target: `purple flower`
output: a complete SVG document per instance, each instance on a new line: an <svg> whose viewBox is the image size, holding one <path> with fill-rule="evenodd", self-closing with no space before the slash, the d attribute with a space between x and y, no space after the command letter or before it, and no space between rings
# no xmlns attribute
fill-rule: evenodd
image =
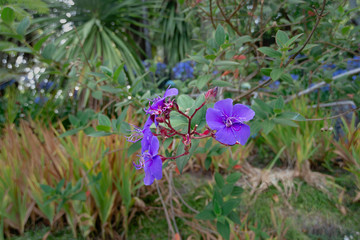
<svg viewBox="0 0 360 240"><path fill-rule="evenodd" d="M159 146L159 142L157 138L150 132L152 131L146 131L143 138L141 142L142 148L142 153L139 160L138 164L134 163L135 168L139 170L139 169L144 168L145 173L144 182L145 185L150 185L153 183L154 179L160 180L162 177L162 161L159 155L158 154Z"/></svg>
<svg viewBox="0 0 360 240"><path fill-rule="evenodd" d="M233 145L239 142L241 145L245 145L250 135L250 127L242 122L251 120L254 116L255 112L246 106L241 104L235 104L233 107L233 99L225 99L215 103L214 108L209 108L206 113L206 121L208 125L212 130L216 130L215 139L221 143L229 145Z"/></svg>
<svg viewBox="0 0 360 240"><path fill-rule="evenodd" d="M174 96L178 94L178 90L175 88L170 88L166 90L164 96L162 97L157 97L151 101L153 102L148 109L145 109L146 114L155 115L157 115L156 116L161 114L166 110L172 108L173 104L173 101L169 100L170 101L166 101L166 98L169 97Z"/></svg>

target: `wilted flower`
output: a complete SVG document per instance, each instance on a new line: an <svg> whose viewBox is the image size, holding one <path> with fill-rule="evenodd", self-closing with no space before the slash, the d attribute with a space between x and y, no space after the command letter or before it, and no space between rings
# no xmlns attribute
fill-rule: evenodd
<svg viewBox="0 0 360 240"><path fill-rule="evenodd" d="M220 142L224 144L231 145L238 143L245 145L250 135L250 127L242 122L250 121L254 116L255 112L246 106L241 104L236 104L233 106L233 99L225 99L215 103L214 108L209 108L206 113L206 121L208 125L212 130L216 130L215 139Z"/></svg>

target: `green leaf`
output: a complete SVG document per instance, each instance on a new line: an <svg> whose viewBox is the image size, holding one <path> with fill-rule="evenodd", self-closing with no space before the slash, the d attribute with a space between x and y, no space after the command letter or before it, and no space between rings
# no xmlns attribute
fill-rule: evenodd
<svg viewBox="0 0 360 240"><path fill-rule="evenodd" d="M207 158L206 156L205 163L205 168L207 171L210 167L212 162L212 158L208 156Z"/></svg>
<svg viewBox="0 0 360 240"><path fill-rule="evenodd" d="M294 122L292 120L286 119L282 119L277 118L273 119L275 123L277 123L283 125L295 127L298 127L298 125Z"/></svg>
<svg viewBox="0 0 360 240"><path fill-rule="evenodd" d="M273 108L269 105L263 101L257 98L253 100L255 101L254 102L261 108L261 110L269 114L272 114L273 112Z"/></svg>
<svg viewBox="0 0 360 240"><path fill-rule="evenodd" d="M100 137L112 135L112 133L101 131L97 132L91 132L88 134L87 135L87 136L94 137Z"/></svg>
<svg viewBox="0 0 360 240"><path fill-rule="evenodd" d="M264 132L264 134L267 134L271 132L275 126L275 124L273 120L265 120L264 122L263 120L262 127L262 128Z"/></svg>
<svg viewBox="0 0 360 240"><path fill-rule="evenodd" d="M187 95L182 95L184 94L180 95L177 99L177 102L179 106L182 111L186 111L186 110L191 108L194 104L195 102L196 101L189 96Z"/></svg>
<svg viewBox="0 0 360 240"><path fill-rule="evenodd" d="M236 214L236 212L232 211L228 216L229 219L235 223L239 225L241 225L241 221L239 216L240 215Z"/></svg>
<svg viewBox="0 0 360 240"><path fill-rule="evenodd" d="M315 47L320 46L317 44L307 44L303 50L304 51L308 50Z"/></svg>
<svg viewBox="0 0 360 240"><path fill-rule="evenodd" d="M283 72L283 69L280 69L276 68L272 70L270 74L270 76L274 81L278 80L281 76Z"/></svg>
<svg viewBox="0 0 360 240"><path fill-rule="evenodd" d="M212 84L213 86L224 87L233 87L235 86L231 83L225 81L219 80L214 80L213 82L212 80Z"/></svg>
<svg viewBox="0 0 360 240"><path fill-rule="evenodd" d="M212 210L206 209L202 211L195 216L195 219L204 220L212 220L216 218L216 216Z"/></svg>
<svg viewBox="0 0 360 240"><path fill-rule="evenodd" d="M63 133L58 137L61 138L76 134L78 132L83 129L83 127L79 127L79 128L72 129Z"/></svg>
<svg viewBox="0 0 360 240"><path fill-rule="evenodd" d="M277 98L275 102L274 109L279 109L279 110L283 109L284 105L284 100L282 96L281 96Z"/></svg>
<svg viewBox="0 0 360 240"><path fill-rule="evenodd" d="M78 118L71 114L69 116L69 120L71 124L71 125L76 126L78 125L80 121L79 120Z"/></svg>
<svg viewBox="0 0 360 240"><path fill-rule="evenodd" d="M114 86L108 85L103 85L105 86L100 86L100 89L103 91L108 92L114 94L116 94L122 91L122 89L116 88Z"/></svg>
<svg viewBox="0 0 360 240"><path fill-rule="evenodd" d="M109 76L112 76L113 73L112 70L105 66L100 66L100 70L105 74Z"/></svg>
<svg viewBox="0 0 360 240"><path fill-rule="evenodd" d="M107 126L100 125L96 126L96 130L101 131L107 132L111 132L111 127Z"/></svg>
<svg viewBox="0 0 360 240"><path fill-rule="evenodd" d="M93 97L98 100L101 100L102 98L102 91L98 91L100 90L96 91L93 91L92 93L92 97Z"/></svg>
<svg viewBox="0 0 360 240"><path fill-rule="evenodd" d="M216 43L220 46L221 45L225 42L225 32L223 27L219 24L217 27L215 34L215 39Z"/></svg>
<svg viewBox="0 0 360 240"><path fill-rule="evenodd" d="M86 201L86 193L84 192L81 192L77 193L73 195L72 194L71 200Z"/></svg>
<svg viewBox="0 0 360 240"><path fill-rule="evenodd" d="M24 17L26 18L23 18L21 22L19 24L16 30L16 31L19 35L23 35L22 36L26 34L26 31L30 25L30 21L29 17Z"/></svg>
<svg viewBox="0 0 360 240"><path fill-rule="evenodd" d="M137 141L128 148L127 155L128 157L135 153L137 151L141 148L141 141Z"/></svg>
<svg viewBox="0 0 360 240"><path fill-rule="evenodd" d="M243 188L238 186L234 186L234 187L231 194L233 196L237 196L242 194L244 190L243 189Z"/></svg>
<svg viewBox="0 0 360 240"><path fill-rule="evenodd" d="M215 64L213 65L218 66L226 66L230 67L234 66L238 66L242 65L238 62L232 61L217 61L213 63Z"/></svg>
<svg viewBox="0 0 360 240"><path fill-rule="evenodd" d="M223 178L220 173L216 172L215 173L215 181L217 185L220 189L224 187L225 183L224 179Z"/></svg>
<svg viewBox="0 0 360 240"><path fill-rule="evenodd" d="M235 184L234 183L238 181L241 176L241 173L237 172L235 172L231 174L226 178L226 181L229 183Z"/></svg>
<svg viewBox="0 0 360 240"><path fill-rule="evenodd" d="M259 71L262 73L267 76L270 76L270 74L272 70L272 68L263 68Z"/></svg>
<svg viewBox="0 0 360 240"><path fill-rule="evenodd" d="M200 76L196 81L196 85L199 90L203 89L206 85L212 76L213 75L208 74L206 75Z"/></svg>
<svg viewBox="0 0 360 240"><path fill-rule="evenodd" d="M232 210L238 206L239 206L241 200L239 199L231 199L227 201L223 204L222 208L222 212L223 216L227 216Z"/></svg>
<svg viewBox="0 0 360 240"><path fill-rule="evenodd" d="M46 59L51 60L53 59L53 56L56 51L56 48L54 44L53 43L49 43L51 44L46 45L43 50L42 52L42 56Z"/></svg>
<svg viewBox="0 0 360 240"><path fill-rule="evenodd" d="M98 119L99 125L101 125L111 127L111 122L109 118L105 115L101 114L98 115Z"/></svg>
<svg viewBox="0 0 360 240"><path fill-rule="evenodd" d="M286 42L285 45L287 47L291 46L291 44L295 42L299 37L303 35L303 33L299 34L293 37Z"/></svg>
<svg viewBox="0 0 360 240"><path fill-rule="evenodd" d="M32 50L30 48L24 47L11 47L13 48L9 48L2 50L5 52L10 51L21 52L28 53L32 53Z"/></svg>
<svg viewBox="0 0 360 240"><path fill-rule="evenodd" d="M253 136L258 133L261 129L262 128L261 125L260 121L252 121L250 124L251 136Z"/></svg>
<svg viewBox="0 0 360 240"><path fill-rule="evenodd" d="M232 184L226 184L222 189L222 195L225 196L229 195L232 191L234 187L234 185Z"/></svg>
<svg viewBox="0 0 360 240"><path fill-rule="evenodd" d="M296 121L304 121L306 120L301 114L293 112L284 112L280 114L276 117L279 118L288 119Z"/></svg>
<svg viewBox="0 0 360 240"><path fill-rule="evenodd" d="M35 51L39 51L41 49L42 45L52 34L50 34L48 35L43 37L38 41L36 43L33 48L34 48Z"/></svg>
<svg viewBox="0 0 360 240"><path fill-rule="evenodd" d="M282 80L289 83L293 83L294 80L293 79L290 74L286 73L287 74L282 74L280 78Z"/></svg>
<svg viewBox="0 0 360 240"><path fill-rule="evenodd" d="M170 121L173 128L177 130L181 130L187 128L188 124L188 119L184 116L177 112L173 111L171 112L170 113Z"/></svg>
<svg viewBox="0 0 360 240"><path fill-rule="evenodd" d="M225 220L224 223L222 223L218 221L217 222L217 230L222 237L226 240L228 240L230 237L230 228L229 224L227 220Z"/></svg>
<svg viewBox="0 0 360 240"><path fill-rule="evenodd" d="M289 39L287 35L284 31L278 30L278 31L276 35L276 42L278 46L282 48L282 46L283 48L288 40L289 42Z"/></svg>
<svg viewBox="0 0 360 240"><path fill-rule="evenodd" d="M1 14L1 18L5 23L10 24L15 20L15 13L13 9L9 7L5 7L2 11Z"/></svg>
<svg viewBox="0 0 360 240"><path fill-rule="evenodd" d="M257 50L268 56L274 58L278 58L279 60L282 56L282 53L273 49L269 47L262 47Z"/></svg>
<svg viewBox="0 0 360 240"><path fill-rule="evenodd" d="M190 157L189 155L185 155L185 156L177 158L176 160L176 164L178 169L181 174L183 170L183 169L187 163ZM180 142L177 149L176 154L177 156L183 154L185 151L183 142Z"/></svg>

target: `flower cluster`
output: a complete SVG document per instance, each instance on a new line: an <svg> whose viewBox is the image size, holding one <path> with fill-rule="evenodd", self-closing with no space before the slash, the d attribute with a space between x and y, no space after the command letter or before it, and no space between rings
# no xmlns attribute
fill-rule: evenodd
<svg viewBox="0 0 360 240"><path fill-rule="evenodd" d="M194 74L193 76L194 70L195 62L191 61L187 61L185 62L181 62L175 65L176 66L172 69L174 78L177 79L184 81L188 79L190 79L194 78Z"/></svg>
<svg viewBox="0 0 360 240"><path fill-rule="evenodd" d="M229 146L236 144L240 144L245 145L250 135L250 127L244 123L254 118L255 112L245 105L239 104L233 105L233 99L227 99L221 100L215 103L214 108L208 108L206 112L206 120L208 127L203 133L197 131L197 125L191 130L193 118L200 109L205 106L208 101L215 99L217 92L217 88L211 89L205 94L205 100L200 106L196 108L192 114L182 112L176 102L172 97L178 95L178 90L174 88L167 89L162 97L158 96L149 102L149 107L143 111L149 116L143 128L135 128L132 135L128 137L128 141L133 142L141 140L141 154L138 160L134 165L136 169L144 169L145 172L144 185L151 185L155 179L162 179L162 162L166 160L173 160L186 155L190 154L192 139L198 139L212 137L222 144ZM156 136L160 136L167 138L177 136L181 137L184 145L184 153L177 156L165 157L158 154L159 146L159 141ZM170 111L176 111L188 120L187 133L177 131L171 126L170 115ZM150 128L153 122L158 130L156 135L153 133Z"/></svg>

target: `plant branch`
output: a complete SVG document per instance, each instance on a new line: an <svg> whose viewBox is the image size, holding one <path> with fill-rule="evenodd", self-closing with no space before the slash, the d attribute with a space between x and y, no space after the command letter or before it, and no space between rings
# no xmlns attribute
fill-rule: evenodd
<svg viewBox="0 0 360 240"><path fill-rule="evenodd" d="M283 68L286 68L295 58L306 46L309 42L315 31L320 22L321 18L323 17L323 13L325 9L326 1L327 0L323 0L323 3L322 8L320 14L317 15L317 19L315 24L312 30L302 47L293 55L290 58L284 66ZM267 85L272 82L272 78L269 79L259 84L255 87L249 90L243 94L239 96L234 99L236 101L247 96L248 96L258 89L262 87Z"/></svg>

